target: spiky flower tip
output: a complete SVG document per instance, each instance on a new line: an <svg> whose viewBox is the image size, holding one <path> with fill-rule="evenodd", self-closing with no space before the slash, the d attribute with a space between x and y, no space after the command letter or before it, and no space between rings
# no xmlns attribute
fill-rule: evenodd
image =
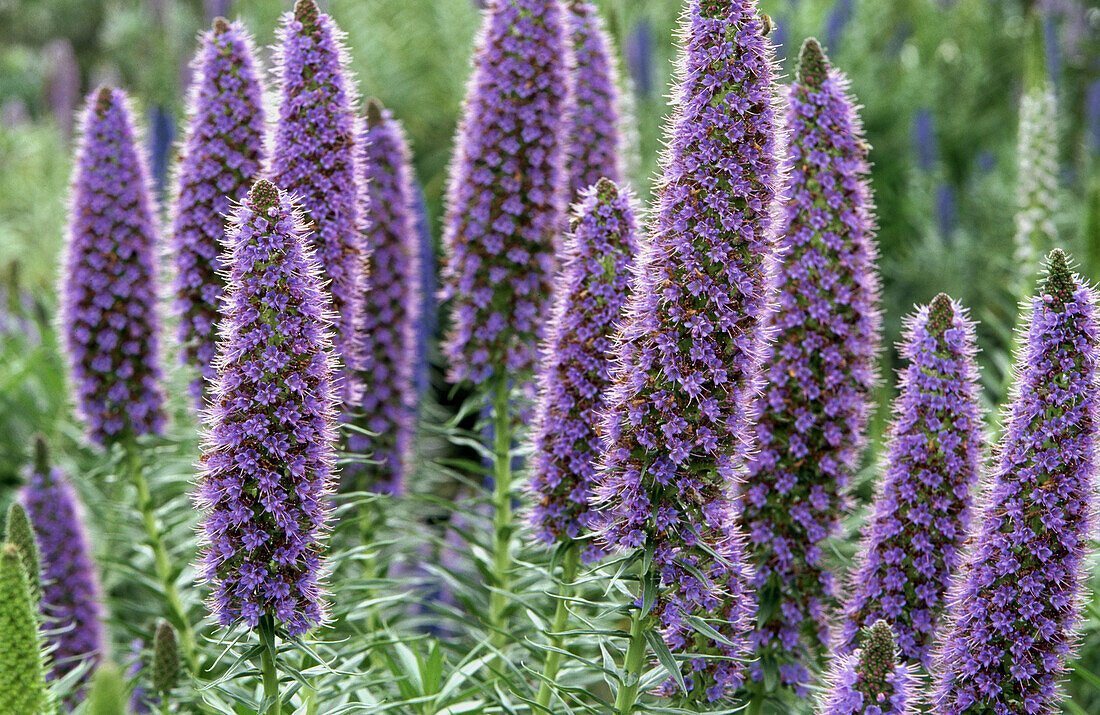
<svg viewBox="0 0 1100 715"><path fill-rule="evenodd" d="M48 699L43 661L43 649L38 630L38 622L25 572L18 549L13 544L4 544L0 549L0 713L47 713Z"/></svg>
<svg viewBox="0 0 1100 715"><path fill-rule="evenodd" d="M37 456L20 496L36 536L42 567L43 591L40 607L48 629L47 637L52 647L50 679L58 679L87 662L98 662L105 648L102 620L101 591L83 519L81 505L67 476L59 467L50 467L44 443L40 441L36 443Z"/></svg>
<svg viewBox="0 0 1100 715"><path fill-rule="evenodd" d="M742 524L748 536L762 616L751 640L760 659L751 669L758 680L769 666L779 669L781 680L803 694L814 652L826 641L826 608L835 594L833 575L824 569L822 542L835 533L846 510L845 488L857 466L876 381L875 365L881 337L873 219L861 123L847 92L847 78L831 68L816 40L809 38L802 47L797 78L789 90L786 128L789 135L786 202L780 241L781 264L777 276L777 311L770 317L776 334L764 371L766 385L758 401L760 416L755 429L759 450L750 460L745 485Z"/></svg>
<svg viewBox="0 0 1100 715"><path fill-rule="evenodd" d="M280 79L279 111L270 168L270 179L283 190L299 200L310 232L309 239L327 279L335 313L334 338L335 355L343 362L340 396L346 404L354 404L358 390L351 371L357 362L356 341L363 314L362 299L366 287L365 268L368 256L362 233L366 215L360 183L362 155L361 128L356 112L357 94L348 67L349 62L343 42L345 36L329 15L320 12L313 0L298 0L293 11L285 14L278 34L277 75Z"/></svg>
<svg viewBox="0 0 1100 715"><path fill-rule="evenodd" d="M594 497L607 521L604 534L610 546L621 551L650 550L659 594L655 614L670 649L698 655L683 664L689 699L718 701L742 683L745 638L754 610L734 500L750 443L749 426L758 385L768 302L767 276L772 258L772 211L778 177L778 143L774 107L772 54L755 1L692 0L685 18L680 80L650 239L642 243L615 353L617 364L607 395L607 417L600 430L605 444ZM706 619L723 637L715 641L691 625L695 617ZM672 694L677 688L670 682L661 692Z"/></svg>
<svg viewBox="0 0 1100 715"><path fill-rule="evenodd" d="M178 329L181 361L196 368L201 376L190 384L192 395L201 410L207 388L215 374L213 360L216 347L216 329L223 286L220 255L231 203L244 199L251 184L258 177L265 160L265 121L262 86L252 41L242 24L216 19L212 30L205 33L191 67L195 78L191 86L186 135L175 180L170 243L176 273L174 284L175 308L180 317Z"/></svg>
<svg viewBox="0 0 1100 715"><path fill-rule="evenodd" d="M962 559L962 546L969 533L971 494L979 476L984 447L983 422L975 354L974 326L961 306L942 293L928 306L922 307L909 319L900 354L910 363L900 376L899 394L894 404L894 420L889 432L885 473L876 493L871 521L866 529L835 651L844 654L856 649L859 630L883 618L893 627L901 654L930 670L933 663L933 645L945 606L949 585Z"/></svg>
<svg viewBox="0 0 1100 715"><path fill-rule="evenodd" d="M373 99L368 104L363 142L366 147L363 183L369 195L370 212L366 240L371 255L372 279L364 298L364 315L359 348L359 378L364 388L361 403L365 427L376 436L367 438L357 433L349 436L349 448L354 452L370 451L376 465L362 465L358 470L370 478L368 485L382 492L401 492L411 467L417 409L416 366L421 307L419 237L416 222L416 197L407 142L401 124Z"/></svg>
<svg viewBox="0 0 1100 715"><path fill-rule="evenodd" d="M442 297L451 301L451 325L442 348L450 366L450 380L483 384L498 370L515 378L533 369L550 293L557 235L563 224L569 181L564 164L568 138L567 111L569 51L562 0L492 0L478 42L450 173L443 238L445 254Z"/></svg>
<svg viewBox="0 0 1100 715"><path fill-rule="evenodd" d="M27 513L24 507L18 502L12 502L9 506L5 523L4 542L13 544L18 550L27 578L33 601L37 603L41 596L41 572L39 551L35 536Z"/></svg>
<svg viewBox="0 0 1100 715"><path fill-rule="evenodd" d="M1017 212L1015 216L1016 257L1021 286L1027 286L1020 295L1029 295L1031 291L1031 278L1038 269L1040 256L1058 242L1058 232L1055 220L1058 211L1058 107L1053 84L1045 79L1027 89L1020 99L1017 147Z"/></svg>
<svg viewBox="0 0 1100 715"><path fill-rule="evenodd" d="M329 519L328 497L333 476L336 408L328 299L322 288L321 268L304 241L302 216L295 204L271 182L260 180L234 215L228 235L228 274L216 365L218 373L209 410L196 501L203 513L201 574L214 588L209 604L220 624L256 626L263 615L272 615L292 634L300 634L323 620L326 608L322 591L324 540Z"/></svg>
<svg viewBox="0 0 1100 715"><path fill-rule="evenodd" d="M1059 249L1051 253L1048 277L1031 304L1032 313L1025 345L1018 357L1015 386L996 465L985 491L978 528L949 601L949 625L938 665L941 676L935 695L935 712L941 715L992 713L1050 714L1060 711L1058 685L1067 672L1066 662L1075 651L1093 509L1093 480L1096 474L1097 380L1097 338L1095 295L1068 267L1065 255Z"/></svg>
<svg viewBox="0 0 1100 715"><path fill-rule="evenodd" d="M568 150L568 167L570 184L569 201L576 201L583 190L605 177L618 184L622 179L621 151L623 144L619 129L620 115L617 65L606 30L595 6L590 0L568 0L568 22L575 62L570 106L571 114L571 132Z"/></svg>
<svg viewBox="0 0 1100 715"><path fill-rule="evenodd" d="M128 98L122 90L102 86L89 96L81 120L81 136L70 189L68 238L61 287L60 322L75 394L77 411L92 442L103 444L162 430L165 420L158 347L160 326L157 311L157 231L147 164L132 122Z"/></svg>
<svg viewBox="0 0 1100 715"><path fill-rule="evenodd" d="M547 544L575 539L592 530L595 515L589 504L601 444L598 429L605 407L606 389L611 379L612 343L630 286L630 268L637 250L637 228L633 196L606 177L582 193L563 252L563 262L554 289L555 300L539 375L539 391L534 422L531 491L534 506L529 517L538 538ZM586 561L596 560L603 552L590 541L583 555Z"/></svg>
<svg viewBox="0 0 1100 715"><path fill-rule="evenodd" d="M919 693L920 682L914 667L899 663L895 646L894 634L886 621L879 620L865 630L861 649L846 655L836 655L832 669L827 678L827 684L821 704L817 711L821 715L908 715L916 712L915 706Z"/></svg>

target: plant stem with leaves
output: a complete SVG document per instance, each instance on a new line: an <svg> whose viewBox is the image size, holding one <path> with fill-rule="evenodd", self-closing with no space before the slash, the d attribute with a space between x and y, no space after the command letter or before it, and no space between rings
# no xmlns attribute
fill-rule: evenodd
<svg viewBox="0 0 1100 715"><path fill-rule="evenodd" d="M540 685L536 700L537 705L548 708L552 695L552 687L555 682L560 665L562 653L563 633L568 621L569 610L568 605L571 598L580 560L579 544L575 541L570 541L563 546L562 563L562 574L555 612L550 633L549 650L545 661L543 674L544 678Z"/></svg>
<svg viewBox="0 0 1100 715"><path fill-rule="evenodd" d="M281 715L282 705L279 691L278 662L278 653L275 641L275 629L274 620L271 615L263 615L257 627L257 633L260 639L259 666L262 678L264 697L263 705L257 715Z"/></svg>
<svg viewBox="0 0 1100 715"><path fill-rule="evenodd" d="M628 646L624 659L623 678L618 691L615 704L615 711L617 715L628 715L634 712L646 655L645 618L642 608L632 607L631 625Z"/></svg>
<svg viewBox="0 0 1100 715"><path fill-rule="evenodd" d="M491 629L490 643L495 647L500 648L506 640L506 628L504 614L508 604L507 590L509 586L511 563L511 545L513 530L511 454L512 428L510 409L510 390L507 377L502 374L498 374L493 394L494 488L492 499L493 512L492 579L493 590L490 597L489 625Z"/></svg>

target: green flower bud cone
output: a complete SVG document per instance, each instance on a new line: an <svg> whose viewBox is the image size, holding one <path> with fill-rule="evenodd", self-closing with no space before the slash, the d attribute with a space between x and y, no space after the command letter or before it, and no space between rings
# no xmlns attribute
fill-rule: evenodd
<svg viewBox="0 0 1100 715"><path fill-rule="evenodd" d="M128 706L128 689L118 668L111 663L105 663L96 670L91 683L84 712L87 715L124 715L131 712Z"/></svg>
<svg viewBox="0 0 1100 715"><path fill-rule="evenodd" d="M176 631L167 621L161 620L157 626L154 641L154 651L152 681L155 691L163 697L167 696L177 681L180 669L180 661Z"/></svg>
<svg viewBox="0 0 1100 715"><path fill-rule="evenodd" d="M10 543L4 545L0 557L0 714L43 715L47 712L48 702L42 654L35 606L32 602L26 574L18 548Z"/></svg>
<svg viewBox="0 0 1100 715"><path fill-rule="evenodd" d="M27 514L23 506L17 502L13 502L9 507L7 515L4 537L4 542L12 544L17 550L26 577L32 603L37 604L41 597L41 576L38 546Z"/></svg>

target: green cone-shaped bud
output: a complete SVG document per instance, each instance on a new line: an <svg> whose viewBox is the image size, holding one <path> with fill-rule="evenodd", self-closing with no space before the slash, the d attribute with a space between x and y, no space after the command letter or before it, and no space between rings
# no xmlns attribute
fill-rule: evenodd
<svg viewBox="0 0 1100 715"><path fill-rule="evenodd" d="M180 669L180 662L176 631L168 621L160 620L156 628L154 644L153 670L152 675L154 690L163 697L167 696L176 682Z"/></svg>
<svg viewBox="0 0 1100 715"><path fill-rule="evenodd" d="M13 502L9 507L4 535L4 542L12 544L18 552L26 578L32 602L37 604L41 596L41 577L38 547L28 516L23 506L17 502Z"/></svg>
<svg viewBox="0 0 1100 715"><path fill-rule="evenodd" d="M893 630L885 620L879 620L868 629L865 635L857 669L859 680L856 688L872 698L871 702L875 702L879 694L891 695L893 689L891 681L897 664Z"/></svg>
<svg viewBox="0 0 1100 715"><path fill-rule="evenodd" d="M36 607L32 602L26 574L18 548L12 544L4 544L0 553L0 713L45 715L48 702L41 646L37 624Z"/></svg>
<svg viewBox="0 0 1100 715"><path fill-rule="evenodd" d="M111 663L105 662L95 671L89 691L85 711L86 715L124 715L131 712L128 706L129 695L128 689L118 668Z"/></svg>

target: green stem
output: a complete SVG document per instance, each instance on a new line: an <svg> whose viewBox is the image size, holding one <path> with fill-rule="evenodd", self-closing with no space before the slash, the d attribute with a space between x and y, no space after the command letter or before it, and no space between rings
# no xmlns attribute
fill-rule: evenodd
<svg viewBox="0 0 1100 715"><path fill-rule="evenodd" d="M762 711L765 698L762 694L757 693L752 696L745 711L745 715L759 715Z"/></svg>
<svg viewBox="0 0 1100 715"><path fill-rule="evenodd" d="M266 715L280 715L282 707L279 690L279 681L277 667L277 659L278 655L275 642L274 621L271 615L267 614L262 617L257 630L261 642L260 659L260 666L264 695L264 700L271 703L266 711Z"/></svg>
<svg viewBox="0 0 1100 715"><path fill-rule="evenodd" d="M506 627L504 615L508 605L507 592L511 567L511 547L513 527L511 455L512 429L510 409L510 393L507 378L500 374L497 378L493 399L494 433L494 488L492 503L494 512L493 527L493 557L492 572L494 589L490 597L489 624L491 628L490 643L498 649L506 643Z"/></svg>
<svg viewBox="0 0 1100 715"><path fill-rule="evenodd" d="M560 665L563 640L562 634L568 622L568 600L572 595L580 558L580 549L574 540L567 545L563 558L562 577L550 637L550 645L553 649L548 652L544 666L544 679L541 683L537 696L536 703L544 708L548 708L552 695L551 684L555 682Z"/></svg>
<svg viewBox="0 0 1100 715"><path fill-rule="evenodd" d="M633 714L641 679L641 672L645 662L646 650L646 642L644 632L644 620L640 609L635 608L632 613L629 643L624 662L624 676L617 695L615 706L615 712L619 715L626 715Z"/></svg>
<svg viewBox="0 0 1100 715"><path fill-rule="evenodd" d="M147 538L153 550L156 574L164 590L169 619L178 630L180 647L189 669L194 677L199 677L200 671L197 655L194 632L182 603L172 572L171 564L161 531L156 520L155 511L148 483L144 474L140 453L134 444L130 443L126 448L128 464L131 480L137 491L138 506Z"/></svg>

